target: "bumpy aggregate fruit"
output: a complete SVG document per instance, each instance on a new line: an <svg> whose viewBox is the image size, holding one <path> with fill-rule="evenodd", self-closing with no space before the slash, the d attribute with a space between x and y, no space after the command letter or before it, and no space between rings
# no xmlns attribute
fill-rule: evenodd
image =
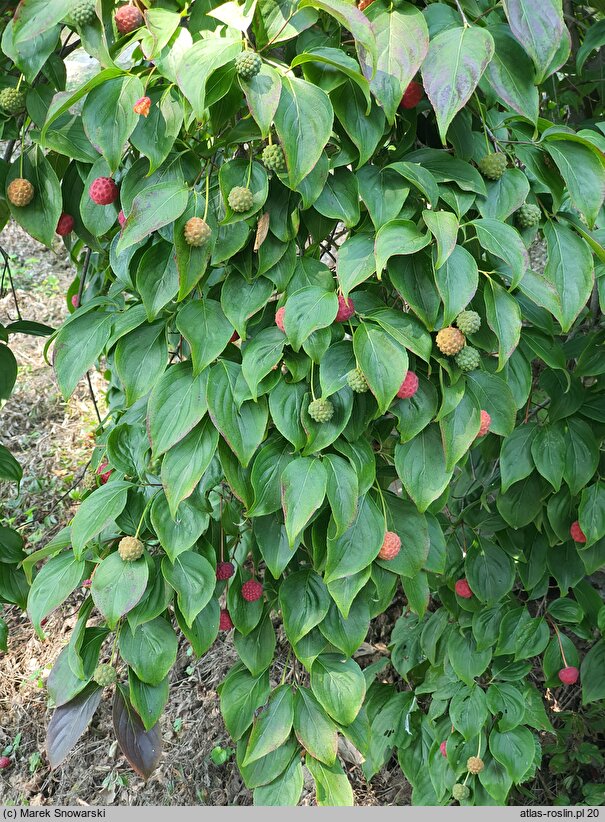
<svg viewBox="0 0 605 822"><path fill-rule="evenodd" d="M10 202L17 207L24 207L30 204L34 197L35 190L32 184L27 180L23 178L16 178L9 183L7 190L7 195Z"/></svg>
<svg viewBox="0 0 605 822"><path fill-rule="evenodd" d="M233 211L240 213L246 212L253 207L254 201L252 192L247 187L237 186L232 188L228 196L228 202Z"/></svg>
<svg viewBox="0 0 605 822"><path fill-rule="evenodd" d="M93 181L89 189L89 193L92 200L98 205L109 205L115 202L118 196L118 188L114 180L108 177L99 177Z"/></svg>
<svg viewBox="0 0 605 822"><path fill-rule="evenodd" d="M532 227L538 224L541 218L541 212L539 206L530 203L526 203L517 210L516 218L519 225L524 228Z"/></svg>
<svg viewBox="0 0 605 822"><path fill-rule="evenodd" d="M184 238L187 244L196 247L201 247L207 242L210 237L212 232L210 226L202 218L196 217L192 217L185 223L184 230Z"/></svg>
<svg viewBox="0 0 605 822"><path fill-rule="evenodd" d="M423 85L412 80L406 89L399 106L404 109L414 109L422 99L424 95Z"/></svg>
<svg viewBox="0 0 605 822"><path fill-rule="evenodd" d="M558 676L561 682L565 685L569 685L574 684L578 681L579 677L579 670L574 666L569 666L562 669L558 672Z"/></svg>
<svg viewBox="0 0 605 822"><path fill-rule="evenodd" d="M62 213L57 225L56 229L56 233L60 236L66 236L72 232L74 227L75 222L73 217L66 213Z"/></svg>
<svg viewBox="0 0 605 822"><path fill-rule="evenodd" d="M285 170L286 166L284 154L280 145L267 145L262 152L262 162L269 171L281 172Z"/></svg>
<svg viewBox="0 0 605 822"><path fill-rule="evenodd" d="M120 34L128 34L134 31L138 28L143 25L144 20L142 12L135 6L121 6L116 12L115 17L116 26Z"/></svg>
<svg viewBox="0 0 605 822"><path fill-rule="evenodd" d="M5 756L1 756L0 759L0 770L4 770L10 767L11 763L11 761L9 757Z"/></svg>
<svg viewBox="0 0 605 822"><path fill-rule="evenodd" d="M222 631L227 631L231 630L234 626L228 610L224 609L221 609L219 620L219 629Z"/></svg>
<svg viewBox="0 0 605 822"><path fill-rule="evenodd" d="M461 801L466 799L469 797L470 793L469 787L461 783L458 783L453 786L452 790L452 794L453 798L457 801Z"/></svg>
<svg viewBox="0 0 605 822"><path fill-rule="evenodd" d="M455 355L462 349L465 344L465 338L462 332L458 329L450 326L440 330L437 334L436 339L437 346L441 352L449 356Z"/></svg>
<svg viewBox="0 0 605 822"><path fill-rule="evenodd" d="M250 51L241 51L235 59L235 66L237 75L245 80L253 78L260 72L262 65L262 59L257 53Z"/></svg>
<svg viewBox="0 0 605 822"><path fill-rule="evenodd" d="M144 549L143 543L135 537L124 537L119 541L118 550L119 554L122 560L126 562L136 561L143 555Z"/></svg>
<svg viewBox="0 0 605 822"><path fill-rule="evenodd" d="M275 323L280 330L285 334L284 319L285 311L285 307L281 306L276 312L275 317Z"/></svg>
<svg viewBox="0 0 605 822"><path fill-rule="evenodd" d="M323 423L330 421L334 413L334 406L329 400L321 398L312 401L308 407L309 416L316 422Z"/></svg>
<svg viewBox="0 0 605 822"><path fill-rule="evenodd" d="M243 584L241 590L242 597L249 602L253 602L259 600L263 594L263 587L261 583L255 579L251 579Z"/></svg>
<svg viewBox="0 0 605 822"><path fill-rule="evenodd" d="M115 683L117 676L115 668L110 664L99 664L96 668L93 675L93 678L96 683L102 687L106 687Z"/></svg>
<svg viewBox="0 0 605 822"><path fill-rule="evenodd" d="M481 437L485 436L489 432L491 423L491 417L487 411L481 409L480 416L480 426L479 431L477 436Z"/></svg>
<svg viewBox="0 0 605 822"><path fill-rule="evenodd" d="M378 558L384 560L392 560L398 555L401 549L401 538L394 532L388 530L385 534L382 546L378 554Z"/></svg>
<svg viewBox="0 0 605 822"><path fill-rule="evenodd" d="M138 114L144 117L148 116L150 112L152 101L148 96L144 96L138 100L133 107L133 111Z"/></svg>
<svg viewBox="0 0 605 822"><path fill-rule="evenodd" d="M25 109L25 103L26 101L25 94L15 88L5 88L0 93L0 108L14 116L22 113Z"/></svg>
<svg viewBox="0 0 605 822"><path fill-rule="evenodd" d="M92 23L96 20L95 4L94 0L76 0L71 9L71 16L75 24L79 26L84 26Z"/></svg>
<svg viewBox="0 0 605 822"><path fill-rule="evenodd" d="M404 399L409 399L415 395L419 386L419 380L417 375L413 371L408 371L397 393L397 397Z"/></svg>
<svg viewBox="0 0 605 822"><path fill-rule="evenodd" d="M505 172L507 165L507 158L503 153L497 152L499 153L491 153L482 158L478 164L479 169L486 178L493 180L499 180Z"/></svg>
<svg viewBox="0 0 605 822"><path fill-rule="evenodd" d="M455 586L455 590L456 594L462 598L468 599L472 597L473 595L469 585L466 579L463 578L456 581Z"/></svg>
<svg viewBox="0 0 605 822"><path fill-rule="evenodd" d="M570 533L572 538L575 542L583 544L587 542L587 538L582 529L578 521L577 520L572 523L570 527Z"/></svg>
<svg viewBox="0 0 605 822"><path fill-rule="evenodd" d="M462 349L455 357L455 362L462 371L467 372L473 371L479 367L481 360L479 352L473 347L466 345Z"/></svg>
<svg viewBox="0 0 605 822"><path fill-rule="evenodd" d="M343 295L338 295L338 311L334 322L344 322L351 318L355 312L354 303L350 297L345 299Z"/></svg>
<svg viewBox="0 0 605 822"><path fill-rule="evenodd" d="M484 764L483 760L479 757L475 756L470 756L467 761L467 770L472 774L478 774L482 772L484 768Z"/></svg>
<svg viewBox="0 0 605 822"><path fill-rule="evenodd" d="M481 324L481 317L477 312L470 310L465 310L458 315L456 319L456 324L461 332L466 336L476 333L480 330Z"/></svg>
<svg viewBox="0 0 605 822"><path fill-rule="evenodd" d="M218 562L216 569L216 576L217 580L226 580L232 577L235 572L235 568L231 562Z"/></svg>
<svg viewBox="0 0 605 822"><path fill-rule="evenodd" d="M347 383L352 390L357 393L364 393L368 391L369 387L368 383L361 369L355 368L347 373Z"/></svg>

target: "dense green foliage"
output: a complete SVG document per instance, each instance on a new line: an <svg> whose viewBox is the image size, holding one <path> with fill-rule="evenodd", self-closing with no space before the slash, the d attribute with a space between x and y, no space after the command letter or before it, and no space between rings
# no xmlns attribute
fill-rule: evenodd
<svg viewBox="0 0 605 822"><path fill-rule="evenodd" d="M117 667L114 714L117 739L135 769L146 777L159 762L159 723L181 632L199 656L230 626L240 660L221 687L221 707L242 774L258 804L297 804L307 764L321 805L352 804L352 791L336 751L340 733L362 753L368 779L395 753L418 804L501 804L541 766L543 732L552 730L553 693L575 691L600 716L605 696L605 607L589 576L605 564L605 488L601 448L605 437L604 268L605 129L598 48L605 40L603 0L562 5L561 0L375 0L359 9L344 0L249 0L245 3L165 0L115 9L113 2L22 0L1 41L7 67L3 83L26 93L26 114L5 113L4 138L22 138L4 171L9 212L34 238L51 245L62 213L61 232L80 274L66 298L71 314L52 339L57 380L66 399L89 368L100 362L109 373L108 414L97 433L98 486L82 503L71 524L12 574L31 585L27 605L34 626L91 577L76 627L48 682L56 710L47 736L49 760L56 767L86 727ZM353 657L376 615L405 602L392 634L389 657L362 670ZM65 58L75 37L101 66L91 79L66 92ZM292 653L274 667L277 619L281 621ZM581 792L570 782L571 801L596 801L600 786ZM0 575L0 598L25 605L7 586Z"/></svg>

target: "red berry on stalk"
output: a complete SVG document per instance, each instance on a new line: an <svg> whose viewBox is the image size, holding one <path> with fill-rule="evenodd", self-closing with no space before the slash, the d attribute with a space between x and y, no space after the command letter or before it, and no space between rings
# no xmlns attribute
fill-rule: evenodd
<svg viewBox="0 0 605 822"><path fill-rule="evenodd" d="M116 12L115 17L116 26L120 34L128 34L134 31L142 25L144 21L143 15L137 7L132 5L120 7Z"/></svg>
<svg viewBox="0 0 605 822"><path fill-rule="evenodd" d="M578 681L579 677L579 669L573 666L569 666L562 669L558 672L558 676L561 682L565 685L570 685L574 684Z"/></svg>
<svg viewBox="0 0 605 822"><path fill-rule="evenodd" d="M1 756L0 759L0 770L8 769L7 768L11 766L11 761L9 757L5 756Z"/></svg>
<svg viewBox="0 0 605 822"><path fill-rule="evenodd" d="M456 581L455 586L455 590L456 594L462 598L470 599L473 595L469 585L466 579L462 578L462 579Z"/></svg>
<svg viewBox="0 0 605 822"><path fill-rule="evenodd" d="M480 416L480 428L477 436L482 437L486 435L489 431L491 423L491 418L489 414L485 411L481 409Z"/></svg>
<svg viewBox="0 0 605 822"><path fill-rule="evenodd" d="M242 597L249 602L253 602L259 600L263 594L263 587L261 583L256 580L252 579L243 584L241 590Z"/></svg>
<svg viewBox="0 0 605 822"><path fill-rule="evenodd" d="M275 323L280 330L285 333L284 323L285 307L281 307L276 311L275 318Z"/></svg>
<svg viewBox="0 0 605 822"><path fill-rule="evenodd" d="M56 232L59 236L66 236L72 232L74 227L75 222L73 217L66 213L62 213L57 225Z"/></svg>
<svg viewBox="0 0 605 822"><path fill-rule="evenodd" d="M580 526L579 521L575 520L572 524L570 528L570 533L574 541L578 543L586 543L587 538Z"/></svg>
<svg viewBox="0 0 605 822"><path fill-rule="evenodd" d="M401 538L394 532L388 530L385 534L382 546L378 554L378 558L386 561L394 559L399 554L401 547Z"/></svg>
<svg viewBox="0 0 605 822"><path fill-rule="evenodd" d="M419 381L417 376L414 372L408 371L402 384L397 393L397 397L404 399L409 399L418 391Z"/></svg>
<svg viewBox="0 0 605 822"><path fill-rule="evenodd" d="M230 578L234 575L235 571L233 564L229 562L218 562L216 570L216 576L217 580L226 580Z"/></svg>
<svg viewBox="0 0 605 822"><path fill-rule="evenodd" d="M219 629L223 631L227 631L231 630L234 626L229 613L227 609L221 609L219 620Z"/></svg>
<svg viewBox="0 0 605 822"><path fill-rule="evenodd" d="M419 82L411 81L404 93L399 106L404 109L411 109L415 108L424 96L424 91L423 87Z"/></svg>
<svg viewBox="0 0 605 822"><path fill-rule="evenodd" d="M345 299L343 295L338 294L338 311L334 322L344 322L350 318L355 312L354 304L351 298Z"/></svg>
<svg viewBox="0 0 605 822"><path fill-rule="evenodd" d="M114 203L118 196L118 189L113 179L106 177L99 177L90 185L89 193L92 200L99 205L108 205Z"/></svg>

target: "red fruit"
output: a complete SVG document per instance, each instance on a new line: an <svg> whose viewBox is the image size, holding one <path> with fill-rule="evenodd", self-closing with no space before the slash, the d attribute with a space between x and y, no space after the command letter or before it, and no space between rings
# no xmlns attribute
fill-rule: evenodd
<svg viewBox="0 0 605 822"><path fill-rule="evenodd" d="M118 214L118 221L121 227L122 226L123 226L126 221L126 216L125 216L123 211L121 209Z"/></svg>
<svg viewBox="0 0 605 822"><path fill-rule="evenodd" d="M378 555L378 558L384 560L391 560L397 556L401 548L401 538L395 533L388 530L385 534L382 546Z"/></svg>
<svg viewBox="0 0 605 822"><path fill-rule="evenodd" d="M6 769L11 766L11 761L9 757L5 756L1 756L0 759L0 770Z"/></svg>
<svg viewBox="0 0 605 822"><path fill-rule="evenodd" d="M285 333L284 323L285 307L280 307L277 311L275 315L275 323L280 330Z"/></svg>
<svg viewBox="0 0 605 822"><path fill-rule="evenodd" d="M473 594L468 583L466 579L462 578L462 579L456 581L455 586L455 590L456 594L462 598L472 598Z"/></svg>
<svg viewBox="0 0 605 822"><path fill-rule="evenodd" d="M134 112L145 117L149 115L151 104L151 99L146 96L139 99L135 104L133 108Z"/></svg>
<svg viewBox="0 0 605 822"><path fill-rule="evenodd" d="M108 462L104 462L99 465L96 472L99 476L101 484L105 484L108 480L112 472L112 469L105 471L108 467Z"/></svg>
<svg viewBox="0 0 605 822"><path fill-rule="evenodd" d="M402 399L407 399L412 397L418 391L419 381L417 376L414 372L408 371L404 380L400 388L397 393L397 396Z"/></svg>
<svg viewBox="0 0 605 822"><path fill-rule="evenodd" d="M586 543L587 539L586 535L584 534L578 521L577 520L572 523L570 529L570 533L574 541L578 543Z"/></svg>
<svg viewBox="0 0 605 822"><path fill-rule="evenodd" d="M82 587L86 588L90 588L92 584L92 579L87 579L82 582Z"/></svg>
<svg viewBox="0 0 605 822"><path fill-rule="evenodd" d="M491 418L489 414L485 411L481 409L480 416L480 428L477 436L482 437L486 435L489 431L491 422Z"/></svg>
<svg viewBox="0 0 605 822"><path fill-rule="evenodd" d="M565 685L570 685L574 684L578 681L579 677L579 670L573 666L569 666L562 669L558 672L558 676L561 682Z"/></svg>
<svg viewBox="0 0 605 822"><path fill-rule="evenodd" d="M62 213L57 225L56 232L59 236L65 236L71 233L74 227L74 218L70 215L66 213Z"/></svg>
<svg viewBox="0 0 605 822"><path fill-rule="evenodd" d="M236 341L240 339L238 334L235 330L230 340L231 343L235 343Z"/></svg>
<svg viewBox="0 0 605 822"><path fill-rule="evenodd" d="M235 571L233 564L229 562L218 562L216 570L216 576L217 580L226 580L230 578L234 575Z"/></svg>
<svg viewBox="0 0 605 822"><path fill-rule="evenodd" d="M355 312L354 304L351 298L345 299L342 295L338 295L338 311L334 322L343 322L349 319Z"/></svg>
<svg viewBox="0 0 605 822"><path fill-rule="evenodd" d="M263 587L261 583L256 580L252 579L243 584L241 590L242 597L249 602L253 602L259 600L263 594Z"/></svg>
<svg viewBox="0 0 605 822"><path fill-rule="evenodd" d="M440 743L440 751L442 755L442 756L447 757L447 750L446 752L447 741L445 740Z"/></svg>
<svg viewBox="0 0 605 822"><path fill-rule="evenodd" d="M120 34L129 34L138 28L143 24L144 20L142 13L136 6L121 6L116 12L115 17L116 26Z"/></svg>
<svg viewBox="0 0 605 822"><path fill-rule="evenodd" d="M105 177L100 177L93 181L90 187L89 192L91 198L97 205L108 205L114 203L118 196L118 189L115 183L111 178Z"/></svg>
<svg viewBox="0 0 605 822"><path fill-rule="evenodd" d="M404 109L411 109L415 108L424 96L424 90L422 85L414 81L411 81L404 93L399 106Z"/></svg>
<svg viewBox="0 0 605 822"><path fill-rule="evenodd" d="M227 609L221 609L219 621L219 629L223 631L227 631L231 630L234 626L229 613Z"/></svg>
<svg viewBox="0 0 605 822"><path fill-rule="evenodd" d="M78 294L74 294L71 298L71 305L76 309L78 308L80 303L79 299Z"/></svg>

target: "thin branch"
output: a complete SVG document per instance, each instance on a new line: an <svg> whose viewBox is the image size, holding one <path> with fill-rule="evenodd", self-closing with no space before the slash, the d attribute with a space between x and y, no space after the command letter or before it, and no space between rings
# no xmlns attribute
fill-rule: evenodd
<svg viewBox="0 0 605 822"><path fill-rule="evenodd" d="M102 422L102 418L100 414L91 380L89 371L86 372L86 377L89 389L90 396L92 400L95 410L96 415L100 425Z"/></svg>

